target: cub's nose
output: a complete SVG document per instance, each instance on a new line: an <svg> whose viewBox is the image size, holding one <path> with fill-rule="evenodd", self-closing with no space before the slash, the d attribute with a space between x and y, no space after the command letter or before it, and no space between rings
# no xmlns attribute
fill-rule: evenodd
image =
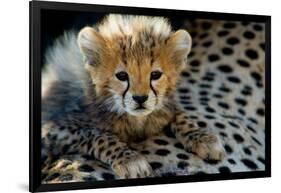
<svg viewBox="0 0 281 193"><path fill-rule="evenodd" d="M133 95L132 97L134 101L141 105L142 104L148 99L148 96L146 95L141 96L137 95Z"/></svg>

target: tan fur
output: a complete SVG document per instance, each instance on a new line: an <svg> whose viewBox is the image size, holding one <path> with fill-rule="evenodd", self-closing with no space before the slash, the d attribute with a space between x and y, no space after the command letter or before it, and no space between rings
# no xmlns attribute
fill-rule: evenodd
<svg viewBox="0 0 281 193"><path fill-rule="evenodd" d="M106 127L102 128L112 128L114 133L124 140L153 135L160 132L161 129L172 120L174 112L173 93L181 71L185 64L185 60L190 49L191 45L191 39L188 33L183 30L173 32L167 20L155 17L131 16L110 15L99 25L94 28L90 27L86 27L79 32L78 41L81 50L87 61L86 65L96 91L97 98L107 95L114 97L113 103L120 99L119 105L114 104L112 120L109 125L105 123ZM132 109L127 109L126 101L131 104L131 96L123 97L126 87L128 87L127 95L151 95L146 103L151 103L148 111L143 114L135 114ZM128 85L124 86L125 83L117 79L114 75L119 71L123 71L127 72L129 76ZM163 73L160 79L155 81L150 81L151 71L158 70Z"/></svg>

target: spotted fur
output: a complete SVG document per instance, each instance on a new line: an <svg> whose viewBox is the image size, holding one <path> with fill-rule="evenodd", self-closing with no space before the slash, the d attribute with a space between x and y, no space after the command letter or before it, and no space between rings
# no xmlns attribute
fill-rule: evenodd
<svg viewBox="0 0 281 193"><path fill-rule="evenodd" d="M178 107L174 112L175 118L164 129L162 134L151 136L144 140L140 137L137 141L127 143L121 142L120 138L108 131L102 132L98 129L92 129L92 125L97 125L89 115L91 114L85 106L79 105L63 111L63 117L49 119L43 127L44 135L42 144L47 144L45 150L49 150L60 157L48 158L43 165L43 175L44 182L81 181L114 179L120 177L134 177L176 175L186 175L208 173L218 173L260 170L264 170L264 43L264 25L259 23L249 23L199 20L186 22L183 27L188 29L193 39L193 47L187 60L188 64L181 74L182 78L174 93L178 103ZM215 147L223 147L226 152L226 158L219 162L211 160L203 160L197 156L201 154L201 144L208 150L208 145L218 140L222 139L222 143L215 143ZM117 169L115 164L112 169L113 161L117 157L121 158L116 163L120 162L120 166L129 165L126 157L139 157L138 160L146 160L136 165L143 168L142 172L133 172L129 173L117 172L125 168ZM211 148L211 150L205 151L201 157L222 157L214 152L217 148ZM65 162L69 163L67 170L60 166ZM129 171L138 171L139 167L129 168ZM194 147L198 150L196 155L191 153ZM66 138L63 144L57 145L61 141ZM83 100L85 104L89 104L89 100ZM114 120L111 116L108 120Z"/></svg>

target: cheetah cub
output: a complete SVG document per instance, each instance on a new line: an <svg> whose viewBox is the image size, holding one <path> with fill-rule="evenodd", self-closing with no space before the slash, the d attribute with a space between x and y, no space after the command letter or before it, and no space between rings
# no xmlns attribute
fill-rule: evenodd
<svg viewBox="0 0 281 193"><path fill-rule="evenodd" d="M189 119L188 115L176 103L174 98L176 86L181 73L185 66L192 41L188 32L183 30L172 31L169 23L166 19L158 17L109 15L100 23L92 27L85 27L77 34L70 32L65 34L49 51L46 56L47 68L43 76L42 133L42 142L44 147L53 146L47 149L53 154L75 152L91 155L110 165L114 172L121 178L131 178L153 176L152 168L144 156L130 147L130 143L137 139L159 134L165 126L171 123L171 130L187 151L194 152L203 159L220 160L224 157L224 150L218 137L208 131L201 129ZM79 110L70 112L71 106L79 105ZM62 114L59 116L53 111L58 111Z"/></svg>

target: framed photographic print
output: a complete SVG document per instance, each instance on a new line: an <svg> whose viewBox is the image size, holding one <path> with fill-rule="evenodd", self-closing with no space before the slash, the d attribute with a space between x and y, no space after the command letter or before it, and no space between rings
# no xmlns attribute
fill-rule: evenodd
<svg viewBox="0 0 281 193"><path fill-rule="evenodd" d="M271 86L270 82L271 26L271 16L160 9L125 7L69 3L30 1L30 188L31 192L129 186L247 178L269 177L271 173L271 145L270 102Z"/></svg>

